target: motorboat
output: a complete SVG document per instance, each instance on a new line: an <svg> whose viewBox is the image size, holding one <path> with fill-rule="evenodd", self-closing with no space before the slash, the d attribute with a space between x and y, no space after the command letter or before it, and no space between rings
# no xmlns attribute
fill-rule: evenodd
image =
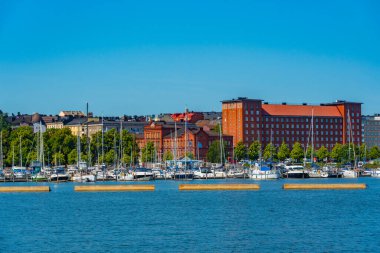
<svg viewBox="0 0 380 253"><path fill-rule="evenodd" d="M214 178L217 179L223 179L227 177L227 173L225 171L223 167L222 168L218 168L212 169L212 173L214 174Z"/></svg>
<svg viewBox="0 0 380 253"><path fill-rule="evenodd" d="M172 179L177 180L192 180L194 177L194 172L193 172L189 170L175 170L177 171L173 171L172 175Z"/></svg>
<svg viewBox="0 0 380 253"><path fill-rule="evenodd" d="M246 169L230 169L227 174L227 178L248 178L248 173L244 170Z"/></svg>
<svg viewBox="0 0 380 253"><path fill-rule="evenodd" d="M201 167L197 169L199 170L195 170L194 173L194 179L212 179L214 178L214 174L210 168L206 167Z"/></svg>
<svg viewBox="0 0 380 253"><path fill-rule="evenodd" d="M43 182L48 181L49 177L44 173L40 172L35 174L34 173L31 177L31 180L37 182Z"/></svg>
<svg viewBox="0 0 380 253"><path fill-rule="evenodd" d="M74 175L71 178L71 180L74 182L96 182L96 176L92 174L80 174L78 173Z"/></svg>
<svg viewBox="0 0 380 253"><path fill-rule="evenodd" d="M135 168L132 173L134 180L143 181L147 181L152 180L154 175L153 174L151 169L143 168Z"/></svg>
<svg viewBox="0 0 380 253"><path fill-rule="evenodd" d="M278 170L274 169L269 168L271 167L262 166L264 167L258 166L260 167L255 166L254 169L250 170L249 174L248 174L250 179L259 180L280 179L280 174Z"/></svg>
<svg viewBox="0 0 380 253"><path fill-rule="evenodd" d="M70 175L67 173L66 173L64 168L62 167L58 167L54 168L53 172L50 176L50 181L53 182L64 182L69 180L70 179Z"/></svg>
<svg viewBox="0 0 380 253"><path fill-rule="evenodd" d="M358 173L354 170L347 169L343 169L342 171L343 173L343 177L346 178L356 178L358 177Z"/></svg>
<svg viewBox="0 0 380 253"><path fill-rule="evenodd" d="M13 167L12 168L13 174L15 179L23 179L27 178L27 175L31 173L26 169L26 167L15 166Z"/></svg>
<svg viewBox="0 0 380 253"><path fill-rule="evenodd" d="M303 166L297 165L288 165L290 166L285 166L285 172L283 173L283 177L286 178L309 178L309 174L305 171Z"/></svg>

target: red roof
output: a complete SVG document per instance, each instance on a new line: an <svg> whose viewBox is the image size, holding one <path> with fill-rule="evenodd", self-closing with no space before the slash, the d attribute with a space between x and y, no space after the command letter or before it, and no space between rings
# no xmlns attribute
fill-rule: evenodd
<svg viewBox="0 0 380 253"><path fill-rule="evenodd" d="M343 117L336 106L322 106L300 105L288 105L268 104L262 104L263 115L284 116L307 116L311 117L313 113L314 117Z"/></svg>

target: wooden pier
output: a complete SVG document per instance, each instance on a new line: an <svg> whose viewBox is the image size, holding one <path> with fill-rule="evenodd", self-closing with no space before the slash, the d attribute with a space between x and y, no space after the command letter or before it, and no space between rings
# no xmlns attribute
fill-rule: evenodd
<svg viewBox="0 0 380 253"><path fill-rule="evenodd" d="M182 184L180 185L179 186L179 190L182 191L240 191L259 190L260 186L256 184Z"/></svg>
<svg viewBox="0 0 380 253"><path fill-rule="evenodd" d="M364 184L284 184L282 189L289 190L355 190L366 189L368 185Z"/></svg>
<svg viewBox="0 0 380 253"><path fill-rule="evenodd" d="M48 186L8 186L4 187L0 187L0 193L4 193L21 192L50 192L50 187Z"/></svg>
<svg viewBox="0 0 380 253"><path fill-rule="evenodd" d="M154 191L155 189L155 185L93 185L89 186L76 186L74 187L74 191L79 192L109 192L130 191Z"/></svg>

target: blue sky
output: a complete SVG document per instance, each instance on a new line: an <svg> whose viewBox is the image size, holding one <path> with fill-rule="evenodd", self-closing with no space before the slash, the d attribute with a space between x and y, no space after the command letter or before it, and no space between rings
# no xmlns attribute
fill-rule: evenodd
<svg viewBox="0 0 380 253"><path fill-rule="evenodd" d="M241 96L263 99L270 102L307 103L331 102L337 99L342 99L363 102L363 113L368 114L380 112L379 94L380 86L380 1L276 1L272 0L250 1L96 1L53 1L31 0L8 1L4 0L0 2L0 109L7 112L42 113L55 114L64 109L85 109L85 102L89 102L91 111L98 115L144 114L183 111L186 105L191 110L204 111L221 110L221 100Z"/></svg>

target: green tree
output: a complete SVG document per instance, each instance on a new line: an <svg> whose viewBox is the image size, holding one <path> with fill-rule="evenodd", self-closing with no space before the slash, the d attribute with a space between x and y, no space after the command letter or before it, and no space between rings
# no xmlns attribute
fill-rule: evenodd
<svg viewBox="0 0 380 253"><path fill-rule="evenodd" d="M363 161L368 159L369 157L369 150L367 146L365 146L367 145L363 143L360 147L359 149L360 151L360 160L364 160Z"/></svg>
<svg viewBox="0 0 380 253"><path fill-rule="evenodd" d="M298 162L302 160L304 157L304 152L302 147L300 143L299 142L295 142L293 145L292 152L291 150L290 156L292 159Z"/></svg>
<svg viewBox="0 0 380 253"><path fill-rule="evenodd" d="M287 144L283 141L278 150L277 156L280 161L284 161L287 158L289 158L290 152L290 150Z"/></svg>
<svg viewBox="0 0 380 253"><path fill-rule="evenodd" d="M344 157L344 153L345 151L342 144L338 143L336 143L333 148L331 152L330 156L333 160L337 162L341 162L342 161Z"/></svg>
<svg viewBox="0 0 380 253"><path fill-rule="evenodd" d="M264 150L263 157L265 160L269 160L269 159L273 161L274 160L277 158L277 150L275 146L273 144L269 143L269 145L268 143Z"/></svg>
<svg viewBox="0 0 380 253"><path fill-rule="evenodd" d="M241 161L243 159L247 157L247 148L243 142L241 140L240 143L239 141L234 149L234 155L237 161Z"/></svg>
<svg viewBox="0 0 380 253"><path fill-rule="evenodd" d="M215 163L220 163L220 141L216 140L211 143L211 144L206 155L207 159L208 162Z"/></svg>
<svg viewBox="0 0 380 253"><path fill-rule="evenodd" d="M261 150L261 143L257 140L255 140L249 147L248 152L248 156L250 160L257 160L259 158Z"/></svg>
<svg viewBox="0 0 380 253"><path fill-rule="evenodd" d="M165 151L163 155L163 161L166 161L173 160L174 156L172 152L170 151Z"/></svg>
<svg viewBox="0 0 380 253"><path fill-rule="evenodd" d="M30 157L29 153L34 149L34 144L36 141L35 136L31 127L27 126L22 126L15 129L10 132L9 141L9 146L6 160L5 160L7 164L12 164L12 160L14 156L15 165L20 165L27 166L28 157ZM14 155L12 154L14 150ZM22 161L20 160L22 157Z"/></svg>
<svg viewBox="0 0 380 253"><path fill-rule="evenodd" d="M66 164L65 155L64 157L63 153L54 153L52 159L53 157L52 162L55 166L60 165L64 165Z"/></svg>
<svg viewBox="0 0 380 253"><path fill-rule="evenodd" d="M321 161L329 157L329 152L327 148L322 145L318 150L316 153L317 156L320 161Z"/></svg>
<svg viewBox="0 0 380 253"><path fill-rule="evenodd" d="M0 109L0 131L4 130L8 130L10 128L10 124L9 123L6 119L8 116L5 112L4 114Z"/></svg>
<svg viewBox="0 0 380 253"><path fill-rule="evenodd" d="M149 141L149 142L146 143L145 147L143 147L141 154L141 158L142 162L152 162L154 159L155 154L155 150L154 143Z"/></svg>
<svg viewBox="0 0 380 253"><path fill-rule="evenodd" d="M112 164L116 164L116 159L117 159L115 150L113 149L109 150L105 155L105 163L109 165Z"/></svg>
<svg viewBox="0 0 380 253"><path fill-rule="evenodd" d="M380 158L380 150L378 146L374 146L370 149L369 153L369 157L372 159L375 159Z"/></svg>
<svg viewBox="0 0 380 253"><path fill-rule="evenodd" d="M306 150L306 157L307 159L311 159L312 155L311 157L312 153L312 147L309 146ZM317 155L316 156L316 151L314 148L313 151L313 157L314 159Z"/></svg>
<svg viewBox="0 0 380 253"><path fill-rule="evenodd" d="M77 151L76 149L72 149L67 156L67 160L68 164L72 165L77 164Z"/></svg>

